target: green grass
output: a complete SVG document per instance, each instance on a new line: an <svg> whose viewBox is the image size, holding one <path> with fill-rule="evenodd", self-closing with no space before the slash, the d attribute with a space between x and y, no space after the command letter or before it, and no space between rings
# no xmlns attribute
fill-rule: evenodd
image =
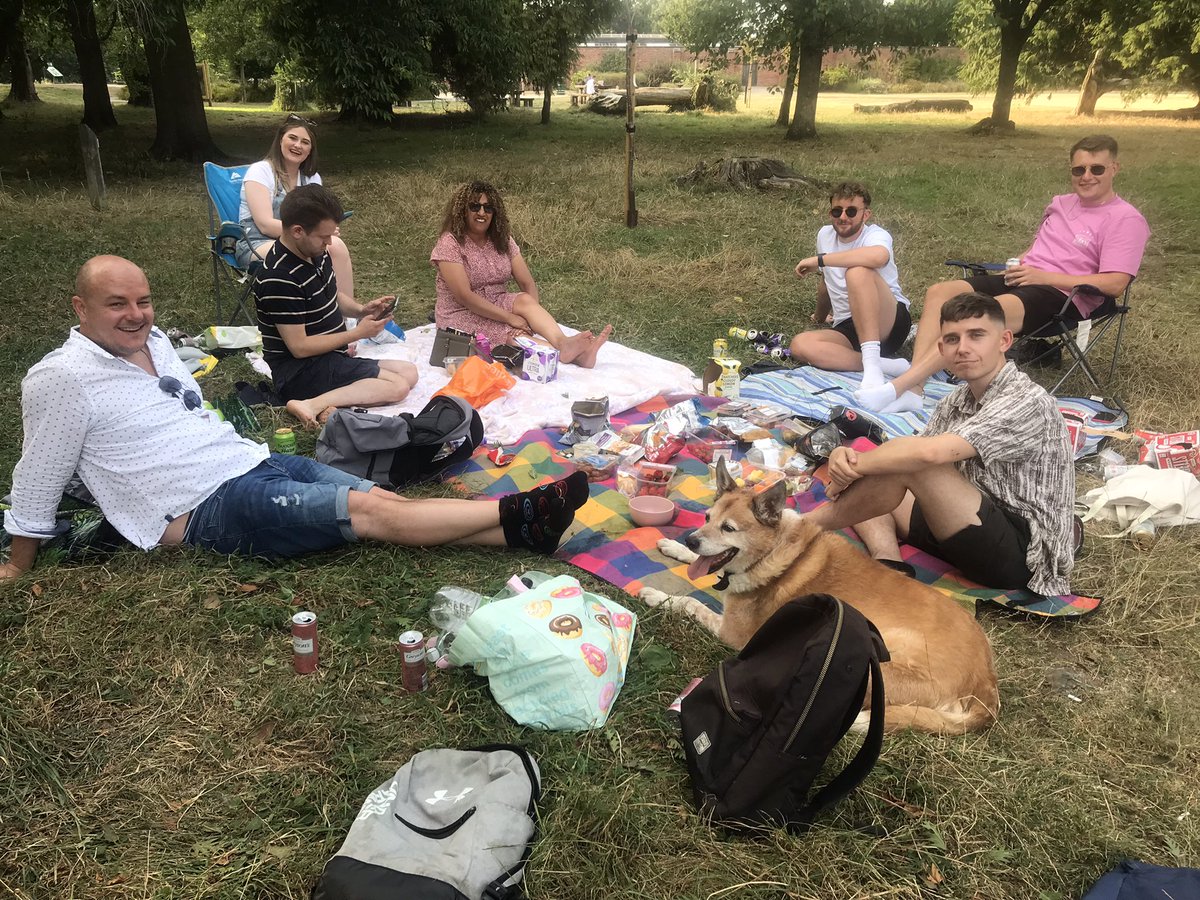
<svg viewBox="0 0 1200 900"><path fill-rule="evenodd" d="M985 613L1005 703L999 724L983 735L951 739L909 734L891 737L869 782L810 835L732 839L699 823L689 804L677 733L662 709L689 679L710 669L725 651L696 628L628 601L642 616L628 682L605 730L581 735L537 733L514 726L492 701L483 680L463 671L439 675L427 695L404 695L394 640L410 624L428 630L427 601L442 583L489 591L526 566L567 572L562 564L516 553L362 547L272 566L184 551L130 552L87 564L44 564L18 583L0 588L0 897L301 897L342 838L364 796L419 748L494 740L521 741L540 759L548 791L527 885L534 898L959 898L1073 898L1126 855L1164 864L1199 864L1197 638L1200 539L1193 528L1168 531L1147 554L1091 525L1075 586L1108 598L1096 616L1068 627ZM972 116L857 117L823 101L818 141L790 144L772 124L767 103L739 115L640 114L637 135L638 230L623 228L623 122L557 108L551 127L539 127L536 110L507 113L478 126L460 118L406 115L386 130L321 124L322 174L356 212L346 227L362 296L399 291L399 322L425 322L434 294L428 258L451 186L478 174L502 187L546 304L565 322L587 328L613 321L621 342L698 368L711 339L737 323L795 326L813 310L813 288L790 275L822 221L823 197L806 194L687 192L672 181L698 161L736 154L776 156L817 179L861 178L873 188L877 219L895 233L904 288L918 301L949 255L1003 259L1025 248L1050 194L1066 191L1065 149L1084 132L1111 130L1123 145L1119 191L1143 210L1155 231L1139 280L1118 384L1138 427L1172 430L1200 425L1196 328L1200 235L1198 126L1114 117L1092 123L1042 105L1014 110L1021 130L995 142L962 135ZM0 285L6 312L0 320L0 471L9 472L20 454L19 381L25 370L66 335L73 273L94 252L120 252L147 269L161 325L199 331L212 317L203 192L197 168L146 159L154 127L149 113L119 107L120 132L102 137L109 205L98 213L87 202L77 148L78 93L55 87L34 111L6 108L0 127ZM228 107L208 114L217 144L249 161L261 156L277 115ZM315 678L291 674L286 620L301 606L320 614L323 667ZM249 370L232 358L205 381L218 394Z"/></svg>

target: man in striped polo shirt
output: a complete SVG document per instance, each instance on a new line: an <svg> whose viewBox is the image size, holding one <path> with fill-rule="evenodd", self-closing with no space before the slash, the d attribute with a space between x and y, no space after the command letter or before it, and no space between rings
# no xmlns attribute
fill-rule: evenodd
<svg viewBox="0 0 1200 900"><path fill-rule="evenodd" d="M1073 561L1072 516L1074 497L1073 453L1064 423L1053 398L1004 357L1013 340L1000 303L986 295L968 291L947 302L941 309L939 347L945 367L965 382L941 401L920 436L895 438L866 454L839 447L829 458L831 502L815 510L809 518L828 530L853 526L875 558L903 569L897 538L956 565L966 576L986 586L1003 589L1024 588L1045 596L1067 594Z"/></svg>
<svg viewBox="0 0 1200 900"><path fill-rule="evenodd" d="M356 359L352 346L358 339L374 337L382 331L390 317L389 306L395 298L386 296L362 305L338 289L328 248L345 213L337 196L320 184L308 184L293 189L284 199L279 210L283 232L270 249L254 290L265 361L270 366L276 391L289 411L307 425L316 425L321 412L334 407L381 405L398 402L407 396L418 377L416 368L407 361ZM353 330L347 330L345 315L359 319Z"/></svg>

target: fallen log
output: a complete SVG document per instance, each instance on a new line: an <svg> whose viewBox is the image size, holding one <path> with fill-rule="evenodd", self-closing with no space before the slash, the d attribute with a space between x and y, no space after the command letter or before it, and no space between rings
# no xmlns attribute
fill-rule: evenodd
<svg viewBox="0 0 1200 900"><path fill-rule="evenodd" d="M692 89L684 87L662 87L652 88L648 87L635 89L635 99L636 107L665 105L672 109L693 109L694 104ZM625 92L613 90L598 94L588 105L588 110L602 114L624 115L626 105Z"/></svg>
<svg viewBox="0 0 1200 900"><path fill-rule="evenodd" d="M970 102L964 99L943 98L941 99L919 100L915 99L878 106L866 106L855 104L854 108L856 112L871 113L906 113L935 111L936 112L967 112L972 111L973 107Z"/></svg>

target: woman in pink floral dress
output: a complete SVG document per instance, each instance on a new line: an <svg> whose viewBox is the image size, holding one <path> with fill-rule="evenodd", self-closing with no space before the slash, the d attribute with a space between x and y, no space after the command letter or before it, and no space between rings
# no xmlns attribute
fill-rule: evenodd
<svg viewBox="0 0 1200 900"><path fill-rule="evenodd" d="M431 254L431 264L437 268L435 317L438 328L454 328L472 334L482 333L495 345L511 343L514 336L523 332L539 335L559 351L559 361L587 368L595 367L597 352L613 331L609 324L597 336L588 330L568 337L539 302L538 288L512 235L502 196L491 184L477 181L459 187L448 203L442 225L442 233ZM509 292L509 281L515 281L520 291Z"/></svg>

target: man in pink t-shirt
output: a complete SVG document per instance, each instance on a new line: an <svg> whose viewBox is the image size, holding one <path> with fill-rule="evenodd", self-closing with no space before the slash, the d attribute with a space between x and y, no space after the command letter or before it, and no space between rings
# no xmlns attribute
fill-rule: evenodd
<svg viewBox="0 0 1200 900"><path fill-rule="evenodd" d="M921 408L923 382L943 365L937 347L941 305L963 292L976 291L996 298L1005 312L1007 327L1015 334L1036 332L1061 310L1067 294L1077 285L1090 284L1109 296L1119 296L1137 274L1150 231L1146 220L1132 205L1115 194L1113 181L1120 168L1117 141L1108 135L1096 135L1081 139L1071 148L1069 169L1073 193L1052 198L1031 247L1021 257L1021 264L1003 273L944 282L929 287L914 344L913 367L882 387L856 392L856 399L866 408L889 413ZM1084 319L1103 301L1098 297L1081 295L1067 316Z"/></svg>

